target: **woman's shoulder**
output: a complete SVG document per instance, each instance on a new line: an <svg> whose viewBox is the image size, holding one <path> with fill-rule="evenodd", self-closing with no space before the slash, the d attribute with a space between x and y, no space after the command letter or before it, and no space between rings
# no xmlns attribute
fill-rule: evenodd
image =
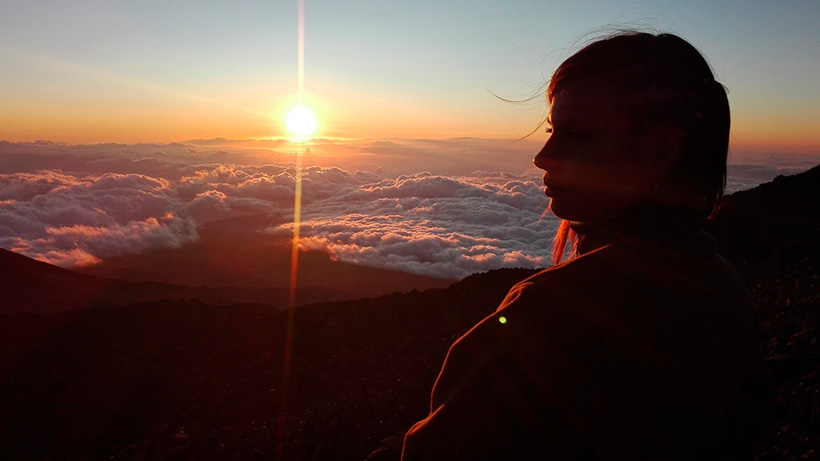
<svg viewBox="0 0 820 461"><path fill-rule="evenodd" d="M715 252L713 240L704 234L689 236L670 245L664 242L632 238L622 239L565 262L546 269L514 285L496 312L506 312L535 318L546 315L552 318L559 316L581 321L600 316L615 316L642 323L641 317L656 319L660 311L670 319L680 315L704 314L708 318L720 313L747 316L750 310L748 291L733 267Z"/></svg>
<svg viewBox="0 0 820 461"><path fill-rule="evenodd" d="M618 279L648 270L650 265L656 265L649 260L656 259L658 254L653 255L653 251L640 242L622 240L599 248L547 268L519 282L512 287L500 308L504 307L514 301L521 302L534 297L538 298L547 293L552 300L567 297L578 300L597 291L604 290L613 283L618 283L620 288L624 287Z"/></svg>
<svg viewBox="0 0 820 461"><path fill-rule="evenodd" d="M543 284L567 283L576 284L628 276L648 276L655 279L666 277L674 279L676 274L689 271L688 277L697 276L698 272L721 271L734 276L735 272L731 265L716 253L716 240L704 232L694 230L661 239L648 239L631 236L625 236L594 250L545 269L523 280L514 286L513 290L531 289Z"/></svg>

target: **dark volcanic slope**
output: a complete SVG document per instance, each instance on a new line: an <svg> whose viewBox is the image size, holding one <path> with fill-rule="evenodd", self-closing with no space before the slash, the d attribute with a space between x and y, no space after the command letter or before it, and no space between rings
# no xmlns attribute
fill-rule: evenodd
<svg viewBox="0 0 820 461"><path fill-rule="evenodd" d="M191 286L288 288L291 264L291 251L290 240L265 234L262 229L277 221L265 215L256 215L222 220L208 223L199 229L200 241L177 248L156 249L140 254L109 258L94 266L76 269L86 274L135 282L150 281ZM311 298L298 297L297 304L312 302L371 297L414 289L444 288L455 281L353 264L335 260L323 251L302 251L299 256L298 280L303 294L312 294ZM320 298L315 294L323 292L344 293L344 297L339 296Z"/></svg>
<svg viewBox="0 0 820 461"><path fill-rule="evenodd" d="M0 271L3 275L3 282L0 286L0 313L17 312L51 312L73 310L93 307L130 304L145 301L179 297L181 287L173 287L156 284L132 284L82 275L25 257L0 248Z"/></svg>
<svg viewBox="0 0 820 461"><path fill-rule="evenodd" d="M534 271L506 270L471 277L448 288L339 303L317 304L295 309L292 321L292 360L285 360L285 339L289 326L288 314L260 305L241 305L219 308L192 301L171 301L116 308L33 316L5 316L0 319L0 337L4 338L0 371L0 459L80 457L127 459L214 459L271 459L281 445L284 460L322 459L361 460L387 436L404 430L426 412L428 394L451 341L497 307L510 285ZM283 413L283 438L279 437L279 422Z"/></svg>
<svg viewBox="0 0 820 461"><path fill-rule="evenodd" d="M185 300L192 299L215 305L225 305L250 302L268 304L280 310L286 309L288 304L288 290L279 288L229 287L217 288L197 287L151 282L128 282L85 275L34 260L0 248L0 273L3 277L0 286L0 313L46 313L77 310L106 306L120 306L162 300ZM297 301L304 303L351 298L350 292L328 288L310 287L297 290Z"/></svg>
<svg viewBox="0 0 820 461"><path fill-rule="evenodd" d="M733 259L753 259L768 263L786 263L798 261L805 258L820 258L820 165L802 173L791 176L778 176L773 181L749 190L737 192L726 198L717 217L708 223L707 230L719 239L721 253Z"/></svg>

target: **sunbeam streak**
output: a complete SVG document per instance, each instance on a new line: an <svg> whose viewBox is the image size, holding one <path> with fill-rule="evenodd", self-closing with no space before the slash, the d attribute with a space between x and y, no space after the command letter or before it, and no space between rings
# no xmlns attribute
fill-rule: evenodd
<svg viewBox="0 0 820 461"><path fill-rule="evenodd" d="M292 354L294 314L296 303L299 250L299 236L301 216L302 182L302 152L298 150L295 154L295 170L293 228L289 285L289 296L282 379L278 430L277 459L283 459L284 453L288 391L290 382L290 373ZM311 115L310 111L302 106L304 91L304 0L298 0L298 95L299 107ZM315 119L311 118L309 130L306 126L305 116L299 116L298 124L293 122L293 117L289 114L288 124L293 135L303 139L312 134L315 129Z"/></svg>

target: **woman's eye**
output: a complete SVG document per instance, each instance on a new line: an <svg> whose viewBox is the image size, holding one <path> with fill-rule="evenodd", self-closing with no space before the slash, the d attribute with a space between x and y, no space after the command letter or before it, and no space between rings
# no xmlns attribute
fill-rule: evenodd
<svg viewBox="0 0 820 461"><path fill-rule="evenodd" d="M553 133L553 128L551 127L546 127L545 130L545 132L549 134Z"/></svg>

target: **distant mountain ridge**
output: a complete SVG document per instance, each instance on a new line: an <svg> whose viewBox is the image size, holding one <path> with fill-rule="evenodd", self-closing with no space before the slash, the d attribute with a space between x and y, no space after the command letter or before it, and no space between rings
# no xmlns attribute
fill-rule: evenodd
<svg viewBox="0 0 820 461"><path fill-rule="evenodd" d="M3 275L3 282L0 286L0 313L47 313L103 307L123 306L162 300L183 300L194 299L212 305L227 305L241 303L265 303L279 310L287 309L288 290L275 288L225 287L221 288L193 287L154 282L129 282L86 275L31 259L7 250L0 248L0 271ZM314 288L300 294L300 299L315 302L331 299L348 299L349 293L330 289Z"/></svg>
<svg viewBox="0 0 820 461"><path fill-rule="evenodd" d="M263 230L283 223L280 217L262 214L210 221L199 229L199 241L176 248L155 249L139 254L106 258L100 264L74 269L80 273L135 282L151 281L190 286L267 288L272 289L288 289L290 280L291 258L290 240L269 236ZM378 268L338 261L323 251L301 251L299 255L297 284L300 289L297 305L313 302L370 297L397 292L446 287L455 281L382 268Z"/></svg>
<svg viewBox="0 0 820 461"><path fill-rule="evenodd" d="M202 242L185 245L180 248L158 249L139 254L110 258L95 266L67 270L22 256L0 247L0 272L5 277L0 287L0 313L45 313L111 306L119 306L163 300L197 300L207 304L223 306L240 303L256 303L270 305L279 310L288 309L291 247L272 243L263 236L254 235L247 230L270 223L270 217L258 215L211 222L200 230ZM455 281L356 265L332 260L328 254L320 251L300 252L296 305L371 297L397 292L446 287Z"/></svg>

